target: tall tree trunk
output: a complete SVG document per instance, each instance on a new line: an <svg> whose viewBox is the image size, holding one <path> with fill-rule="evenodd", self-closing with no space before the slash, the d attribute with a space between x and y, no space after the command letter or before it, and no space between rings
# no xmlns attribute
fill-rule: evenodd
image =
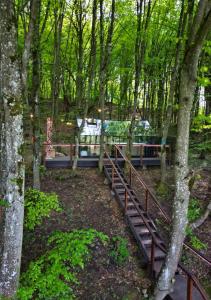
<svg viewBox="0 0 211 300"><path fill-rule="evenodd" d="M16 52L17 51L16 26L14 14L15 9L13 0L1 0L0 5L0 61L1 65L0 80L0 98L2 119L1 130L1 168L2 197L7 204L3 214L3 223L0 229L0 297L14 297L18 284L20 270L22 242L24 207L24 166L22 154L23 150L23 141L21 87L21 79L19 69L19 64Z"/></svg>
<svg viewBox="0 0 211 300"><path fill-rule="evenodd" d="M171 75L170 88L168 103L165 121L164 120L162 130L161 151L161 175L160 186L165 185L166 173L166 145L172 114L172 109L174 102L174 98L176 86L177 81L179 76L178 75L180 64L180 54L182 46L182 37L183 37L186 24L186 15L184 15L184 0L182 0L181 10L177 36L178 40L176 47L175 56L175 60L173 70Z"/></svg>
<svg viewBox="0 0 211 300"><path fill-rule="evenodd" d="M93 0L92 20L91 41L90 55L89 59L88 72L88 83L87 92L85 100L84 116L81 124L77 131L75 138L75 146L76 144L75 151L75 155L73 163L73 170L76 170L79 156L79 148L80 136L83 130L85 124L85 120L87 116L89 105L91 98L91 94L93 83L95 73L96 57L96 31L97 11L97 0Z"/></svg>
<svg viewBox="0 0 211 300"><path fill-rule="evenodd" d="M211 114L211 85L207 86L205 88L205 98L206 104L205 113L208 117L209 114ZM209 76L210 78L211 81L211 76Z"/></svg>
<svg viewBox="0 0 211 300"><path fill-rule="evenodd" d="M179 91L180 101L178 117L178 123L176 149L175 164L175 193L173 207L173 225L171 239L166 258L158 279L158 280L155 290L155 299L158 300L163 299L172 290L173 280L180 257L185 236L185 231L187 223L187 213L190 193L189 188L189 178L190 180L188 165L189 132L190 122L190 117L194 94L196 83L198 62L203 43L211 27L211 0L201 0L198 5L197 11L192 24L190 32L191 36L190 41L186 46L184 60L181 69L180 84Z"/></svg>
<svg viewBox="0 0 211 300"><path fill-rule="evenodd" d="M133 133L135 125L135 120L137 108L138 100L138 95L140 80L141 69L142 65L142 61L143 47L141 48L141 37L141 30L142 16L142 12L143 0L137 0L137 27L136 32L135 53L135 80L134 95L133 110L130 124L128 132L128 140L127 151L127 155L130 160L131 156L133 139Z"/></svg>
<svg viewBox="0 0 211 300"><path fill-rule="evenodd" d="M36 14L37 4L37 0L31 0L30 3L30 17L29 21L28 30L25 35L24 46L23 52L22 55L22 68L21 72L22 86L22 92L24 100L27 104L29 103L28 100L28 65L30 57L30 54L32 39L33 32L36 21Z"/></svg>
<svg viewBox="0 0 211 300"><path fill-rule="evenodd" d="M110 60L112 39L114 27L115 11L115 0L112 0L111 9L111 20L109 25L106 43L105 47L104 44L104 21L103 4L103 0L100 0L100 72L99 76L100 86L99 97L101 112L101 125L100 146L99 168L99 169L102 173L103 167L104 145L104 132L105 110L105 89L106 83L108 79L108 68Z"/></svg>
<svg viewBox="0 0 211 300"><path fill-rule="evenodd" d="M57 125L58 103L59 94L60 82L61 66L60 68L61 54L61 38L63 25L64 13L64 7L65 5L64 0L55 1L55 0L54 6L55 4L54 11L54 47L52 75L51 89L52 107L52 117L54 121L54 126L56 129Z"/></svg>
<svg viewBox="0 0 211 300"><path fill-rule="evenodd" d="M35 26L33 31L32 52L32 83L33 81L31 97L33 112L32 124L33 134L33 188L39 190L40 190L40 115L39 111L40 101L40 63L40 36L39 32L40 24L40 8L41 0L37 0L36 17L36 21Z"/></svg>
<svg viewBox="0 0 211 300"><path fill-rule="evenodd" d="M130 125L128 131L128 132L127 155L130 160L131 156L133 140L133 134L135 126L135 122L136 114L138 106L138 97L139 91L140 79L143 63L145 53L146 45L146 40L145 38L147 30L149 23L151 11L151 0L149 0L147 6L145 2L143 6L143 0L137 0L137 28L136 32L135 53L135 79L134 96L133 111L132 113ZM145 21L143 15L142 17L142 13L143 7L144 5L144 9Z"/></svg>

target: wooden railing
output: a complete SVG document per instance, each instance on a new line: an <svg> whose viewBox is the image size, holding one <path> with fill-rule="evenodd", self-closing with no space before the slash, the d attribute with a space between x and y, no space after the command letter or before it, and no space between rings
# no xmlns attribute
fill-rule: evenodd
<svg viewBox="0 0 211 300"><path fill-rule="evenodd" d="M127 168L129 168L130 185L132 188L134 175L142 186L145 192L145 211L149 213L149 195L157 207L167 223L167 224L171 224L171 220L162 208L152 191L148 187L140 176L140 175L130 162L125 156L122 152L118 145L115 145L116 150L115 151L115 160L117 163L119 155L122 157L127 164ZM192 290L194 285L201 295L204 300L208 300L208 297L198 281L194 275L189 272L186 268L179 263L177 267L181 268L187 277L187 300L192 300ZM154 264L154 249L155 245L159 248L166 253L166 248L157 243L153 233L151 229L145 221L143 213L140 210L137 204L133 199L133 195L131 195L131 199L136 208L141 216L150 233L152 239L150 265L153 266ZM207 263L211 267L211 261L189 245L184 242L184 246L200 259Z"/></svg>
<svg viewBox="0 0 211 300"><path fill-rule="evenodd" d="M133 183L132 180L132 174L134 175L140 184L144 187L145 191L145 198L146 202L145 207L146 211L148 212L150 204L149 202L150 198L151 198L154 204L155 204L162 215L167 224L171 224L172 222L172 220L170 218L163 209L156 197L154 193L152 191L143 180L138 172L127 158L122 152L119 146L117 145L115 145L116 150L117 148L116 155L118 155L118 152L124 160L128 164L130 172L130 180L131 188ZM209 265L211 268L211 261L202 254L200 253L191 246L186 243L184 243L184 246L188 249L194 254ZM115 160L117 160L117 156L115 156Z"/></svg>
<svg viewBox="0 0 211 300"><path fill-rule="evenodd" d="M68 144L61 144L57 143L53 144L49 144L45 142L43 145L44 145L44 149L43 153L44 159L49 158L49 148L52 153L53 151L52 156L56 153L56 148L67 149L67 151L65 150L66 157L67 156L69 156L71 163L75 154L75 149L76 145L74 143ZM140 158L140 164L143 165L143 160L145 156L145 149L149 149L153 150L151 151L152 156L150 156L150 152L148 151L147 150L148 156L146 157L159 157L159 153L161 146L162 145L156 144L153 145L149 144L133 144L133 148L135 153L135 157L139 156ZM96 143L97 144L91 144L81 143L80 142L79 147L85 147L99 149L100 145ZM116 144L109 144L110 146L111 154L113 150L113 155L110 156L115 156L115 151L117 151L116 147L115 146ZM167 161L171 161L171 154L170 146L166 145L168 156ZM126 147L126 143L122 143L118 145L122 148ZM92 158L95 155L91 155ZM98 155L95 156L98 157Z"/></svg>

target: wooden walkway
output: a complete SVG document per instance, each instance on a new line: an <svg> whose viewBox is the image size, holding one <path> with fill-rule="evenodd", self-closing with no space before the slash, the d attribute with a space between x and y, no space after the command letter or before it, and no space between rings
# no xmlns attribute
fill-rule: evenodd
<svg viewBox="0 0 211 300"><path fill-rule="evenodd" d="M106 151L106 159L104 162L104 172L118 201L124 212L130 228L136 240L142 256L144 259L144 263L147 268L154 279L158 276L164 261L166 254L166 248L164 242L159 234L155 224L149 214L148 206L149 192L145 185L144 193L137 195L132 187L132 178L135 174L132 174L132 164L129 168L129 177L125 176L125 172L119 164L119 157L114 160L112 160ZM209 300L203 289L194 276L185 268L179 264L175 277L174 292L168 295L165 299L182 300ZM117 145L117 149L120 155L121 155L121 151ZM140 204L145 202L145 208ZM206 262L211 263L208 261L204 258ZM122 156L125 160L124 155Z"/></svg>
<svg viewBox="0 0 211 300"><path fill-rule="evenodd" d="M45 159L45 166L48 168L71 168L73 163L70 157L66 156L64 157L57 157L50 159ZM160 164L160 158L155 158L149 157L143 158L140 161L140 157L134 157L133 156L132 161L133 166L137 167L144 166L159 166ZM77 163L78 167L87 168L98 167L99 158L97 157L89 157L85 158L79 158ZM119 158L119 163L120 165L124 163L124 160L121 158ZM111 159L114 161L114 158Z"/></svg>

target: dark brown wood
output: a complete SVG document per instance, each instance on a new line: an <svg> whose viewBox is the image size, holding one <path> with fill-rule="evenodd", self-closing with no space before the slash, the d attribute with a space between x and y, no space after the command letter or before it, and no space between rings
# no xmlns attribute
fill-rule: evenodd
<svg viewBox="0 0 211 300"><path fill-rule="evenodd" d="M148 204L149 196L149 192L147 188L145 191L145 211L148 212Z"/></svg>
<svg viewBox="0 0 211 300"><path fill-rule="evenodd" d="M131 188L132 186L132 171L130 166L129 171L129 181Z"/></svg>
<svg viewBox="0 0 211 300"><path fill-rule="evenodd" d="M155 254L155 245L153 237L152 236L151 244L151 248L150 261L151 271L151 275L153 275L154 268Z"/></svg>
<svg viewBox="0 0 211 300"><path fill-rule="evenodd" d="M127 213L128 205L128 194L126 188L125 190L125 215Z"/></svg>
<svg viewBox="0 0 211 300"><path fill-rule="evenodd" d="M114 187L114 167L112 165L112 190Z"/></svg>
<svg viewBox="0 0 211 300"><path fill-rule="evenodd" d="M187 300L192 300L193 288L193 282L191 277L189 276L188 275L187 284Z"/></svg>

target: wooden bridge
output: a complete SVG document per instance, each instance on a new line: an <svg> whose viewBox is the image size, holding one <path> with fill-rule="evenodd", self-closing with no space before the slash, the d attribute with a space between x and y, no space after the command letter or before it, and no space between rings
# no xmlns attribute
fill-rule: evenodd
<svg viewBox="0 0 211 300"><path fill-rule="evenodd" d="M135 145L137 155L129 162L124 153L124 144L106 146L104 161L104 172L109 182L110 186L124 213L132 233L138 245L143 262L153 279L156 279L162 267L167 251L165 243L153 219L153 208L156 215L160 215L168 226L171 224L171 220L162 208L155 196L142 179L134 166L160 165L160 145L150 145L142 144ZM165 299L180 300L208 300L208 297L195 276L180 263L179 264L175 276L174 292L168 295ZM46 167L54 168L61 167L71 167L73 161L75 145L71 144L66 145L56 144L52 146L59 149L60 152L63 147L65 155L60 157L49 158L45 159L45 163ZM79 157L78 164L79 167L97 167L99 158L97 156ZM184 242L184 247L201 260L203 260L210 269L211 262L205 257L189 245ZM170 161L171 159L169 146L167 146L168 152L167 160ZM99 145L88 145L94 148L94 152L100 146Z"/></svg>

